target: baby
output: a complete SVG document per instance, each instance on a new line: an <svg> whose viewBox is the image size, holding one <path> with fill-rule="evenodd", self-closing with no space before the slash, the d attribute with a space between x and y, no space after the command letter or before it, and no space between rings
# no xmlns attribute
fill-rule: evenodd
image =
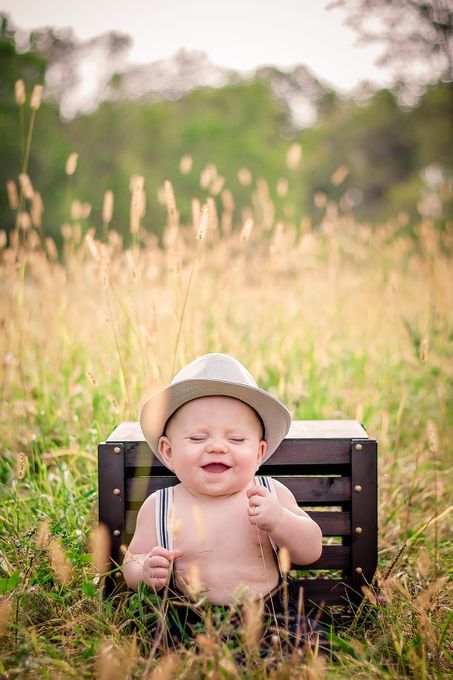
<svg viewBox="0 0 453 680"><path fill-rule="evenodd" d="M154 454L175 473L180 483L168 489L154 493L147 498L139 511L135 532L124 559L123 573L127 584L135 590L141 580L156 592L168 585L171 591L202 594L214 605L230 605L240 587L253 597L264 598L278 589L281 577L277 556L279 549L286 548L291 562L300 565L312 563L321 556L322 533L318 525L299 507L292 493L277 480L255 476L260 465L272 455L287 433L291 422L290 413L280 401L259 387L248 371L235 358L222 354L207 354L195 360L176 375L170 385L145 403L139 416L142 430Z"/></svg>

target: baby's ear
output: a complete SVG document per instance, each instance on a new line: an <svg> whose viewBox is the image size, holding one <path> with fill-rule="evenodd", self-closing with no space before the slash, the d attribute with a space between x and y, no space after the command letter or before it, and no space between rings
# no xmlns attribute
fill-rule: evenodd
<svg viewBox="0 0 453 680"><path fill-rule="evenodd" d="M260 466L266 454L267 450L267 442L264 440L260 440L257 455L257 459L258 467Z"/></svg>
<svg viewBox="0 0 453 680"><path fill-rule="evenodd" d="M172 459L172 454L171 443L167 436L163 435L159 438L158 447L158 451L162 459L165 464L169 469L174 470Z"/></svg>

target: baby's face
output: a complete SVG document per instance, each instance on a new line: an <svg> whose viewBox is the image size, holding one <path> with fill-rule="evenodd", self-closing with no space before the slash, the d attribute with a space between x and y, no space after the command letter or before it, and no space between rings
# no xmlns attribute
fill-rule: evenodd
<svg viewBox="0 0 453 680"><path fill-rule="evenodd" d="M254 410L243 402L233 398L220 396L198 398L189 402L179 409L168 425L166 435L159 439L159 452L167 466L173 470L184 486L197 495L207 495L218 496L229 495L248 487L266 452L267 444L261 437L261 424Z"/></svg>

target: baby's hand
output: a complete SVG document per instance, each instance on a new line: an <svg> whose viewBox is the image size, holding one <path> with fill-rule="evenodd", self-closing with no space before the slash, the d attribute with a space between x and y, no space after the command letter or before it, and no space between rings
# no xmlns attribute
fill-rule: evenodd
<svg viewBox="0 0 453 680"><path fill-rule="evenodd" d="M247 495L249 499L249 503L248 514L250 523L256 525L261 529L270 532L275 530L281 519L283 511L281 506L276 497L265 488L261 487L253 487L247 490Z"/></svg>
<svg viewBox="0 0 453 680"><path fill-rule="evenodd" d="M156 546L151 551L146 557L143 563L143 581L150 587L157 591L163 588L168 582L173 561L178 558L182 557L183 553L179 550L170 551L162 547Z"/></svg>

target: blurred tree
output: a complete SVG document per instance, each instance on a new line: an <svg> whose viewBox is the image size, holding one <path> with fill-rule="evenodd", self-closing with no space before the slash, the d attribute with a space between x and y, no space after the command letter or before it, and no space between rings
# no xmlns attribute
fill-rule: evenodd
<svg viewBox="0 0 453 680"><path fill-rule="evenodd" d="M375 42L384 43L384 50L378 61L378 65L396 65L400 70L399 74L411 79L421 77L426 83L441 78L451 82L453 75L453 6L451 0L335 0L328 5L328 9L339 8L346 10L347 18L346 23L358 32L361 44Z"/></svg>

